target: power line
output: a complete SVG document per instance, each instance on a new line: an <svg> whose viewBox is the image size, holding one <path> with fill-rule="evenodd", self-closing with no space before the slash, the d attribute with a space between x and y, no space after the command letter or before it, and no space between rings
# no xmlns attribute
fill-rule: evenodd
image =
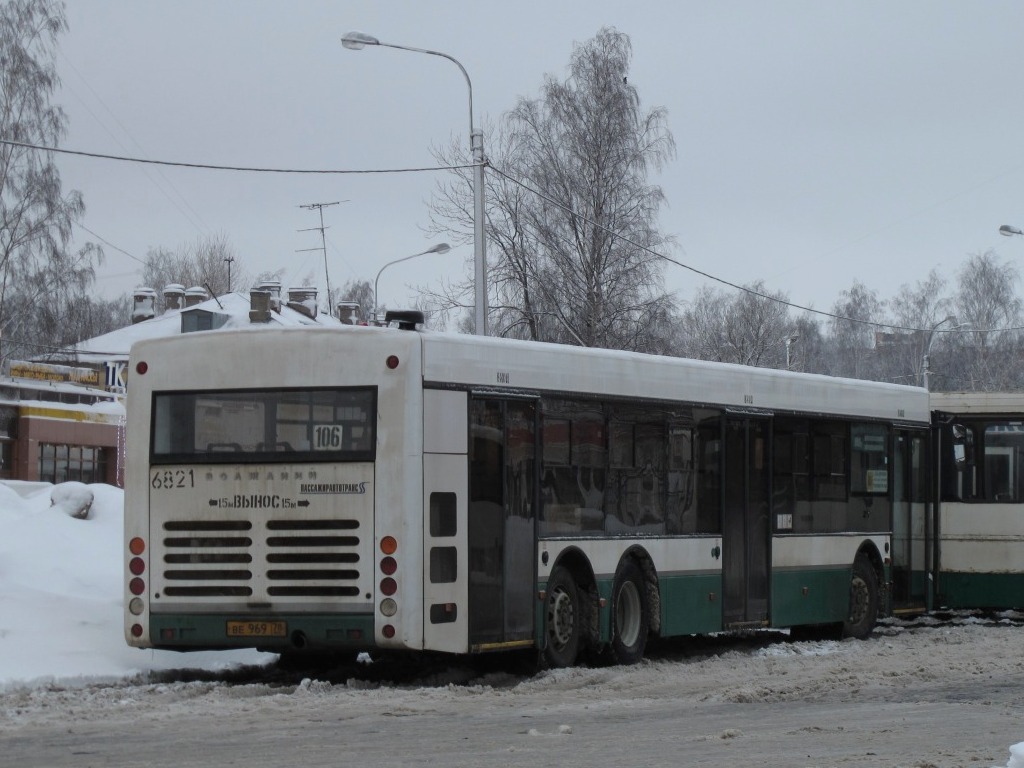
<svg viewBox="0 0 1024 768"><path fill-rule="evenodd" d="M475 163L455 165L390 169L296 169L219 165L156 160L48 147L0 138L0 144L63 154L118 161L197 169L260 173L338 175L379 174L447 171L475 168ZM708 279L745 293L798 310L839 320L879 328L910 332L926 332L932 329L909 327L852 318L816 309L774 297L715 276L658 252L613 231L577 212L568 206L525 184L485 161L486 165L505 179L615 237L657 258L667 261ZM1024 325L1010 328L971 329L972 332L992 332L1024 329ZM936 331L948 333L955 331Z"/></svg>
<svg viewBox="0 0 1024 768"><path fill-rule="evenodd" d="M113 244L107 240L79 222L76 221L72 223L99 240L106 245L136 261L144 265L148 263L144 260L139 258L119 247Z"/></svg>
<svg viewBox="0 0 1024 768"><path fill-rule="evenodd" d="M554 205L566 212L618 239L623 241L657 258L662 259L708 279L745 293L798 310L827 317L833 319L875 327L907 332L930 332L943 333L966 332L979 332L983 333L1024 329L1024 326L989 329L943 329L915 328L852 318L790 302L729 281L698 269L678 260L656 251L623 235L617 233L545 194L514 178L491 164L490 169L510 182Z"/></svg>
<svg viewBox="0 0 1024 768"><path fill-rule="evenodd" d="M342 175L407 173L418 172L432 172L473 168L475 164L401 168L393 169L298 169L245 166L233 166L158 160L50 147L0 138L0 144L41 151L100 159L134 163L208 170L261 173L291 174Z"/></svg>
<svg viewBox="0 0 1024 768"><path fill-rule="evenodd" d="M187 199L159 169L155 171L164 184L159 183L145 168L143 172L176 209L200 232L209 233L209 227ZM139 151L146 152L145 148L135 139L74 64L62 50L59 54L85 85L96 100L110 116L123 133ZM76 93L74 89L67 86L71 92L76 96L93 118L122 149L127 149L116 134L112 131L107 126L93 110L88 102ZM170 194L164 185L175 194Z"/></svg>

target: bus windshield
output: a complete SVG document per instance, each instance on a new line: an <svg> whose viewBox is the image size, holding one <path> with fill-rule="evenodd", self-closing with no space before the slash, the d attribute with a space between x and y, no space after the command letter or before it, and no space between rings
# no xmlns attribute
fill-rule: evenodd
<svg viewBox="0 0 1024 768"><path fill-rule="evenodd" d="M278 389L217 392L161 392L153 394L151 458L152 464L373 461L375 452L376 392L374 388L342 389Z"/></svg>

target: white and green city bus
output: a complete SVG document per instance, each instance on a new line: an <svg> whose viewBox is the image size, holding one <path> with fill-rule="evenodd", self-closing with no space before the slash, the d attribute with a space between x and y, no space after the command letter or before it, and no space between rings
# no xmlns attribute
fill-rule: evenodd
<svg viewBox="0 0 1024 768"><path fill-rule="evenodd" d="M400 316L400 328L256 329L202 332L137 343L132 349L128 412L125 542L126 636L130 645L174 649L256 647L272 651L431 651L463 654L535 647L551 665L573 665L582 654L600 651L625 664L642 658L648 639L760 627L829 627L859 638L869 634L879 616L925 604L929 407L924 389L668 357L418 330L414 317Z"/></svg>
<svg viewBox="0 0 1024 768"><path fill-rule="evenodd" d="M978 608L999 609L1024 607L1024 393L932 393L931 402L935 420L936 450L938 461L938 520L935 541L936 582L936 604L955 608Z"/></svg>

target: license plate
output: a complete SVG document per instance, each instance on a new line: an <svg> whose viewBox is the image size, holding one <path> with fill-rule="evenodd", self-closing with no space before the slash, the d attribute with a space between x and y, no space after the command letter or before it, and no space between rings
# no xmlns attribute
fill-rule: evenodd
<svg viewBox="0 0 1024 768"><path fill-rule="evenodd" d="M228 637L287 637L287 623L283 621L260 621L228 620L226 630Z"/></svg>

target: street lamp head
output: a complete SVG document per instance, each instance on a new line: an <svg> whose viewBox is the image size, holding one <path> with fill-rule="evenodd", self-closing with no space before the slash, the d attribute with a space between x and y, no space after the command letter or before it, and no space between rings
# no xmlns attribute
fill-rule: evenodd
<svg viewBox="0 0 1024 768"><path fill-rule="evenodd" d="M451 250L451 246L447 243L439 243L427 251L426 253L430 253L445 254Z"/></svg>
<svg viewBox="0 0 1024 768"><path fill-rule="evenodd" d="M1024 231L1018 228L1008 225L1001 225L998 230L1001 235L1008 237L1018 235L1024 235Z"/></svg>
<svg viewBox="0 0 1024 768"><path fill-rule="evenodd" d="M353 50L360 50L369 45L380 45L380 41L376 38L370 35L358 31L354 31L345 34L341 39L343 47Z"/></svg>

